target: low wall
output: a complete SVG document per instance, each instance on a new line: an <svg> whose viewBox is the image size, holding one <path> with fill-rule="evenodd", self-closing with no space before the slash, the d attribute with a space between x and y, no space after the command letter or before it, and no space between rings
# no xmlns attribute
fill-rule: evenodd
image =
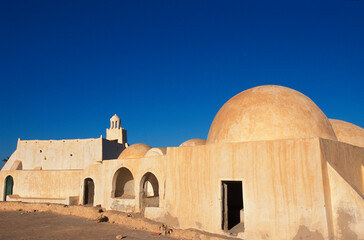
<svg viewBox="0 0 364 240"><path fill-rule="evenodd" d="M83 183L82 176L82 170L49 171L45 170L21 170L5 171L1 170L0 173L0 189L4 189L5 180L7 176L12 176L13 180L13 195L19 195L20 197L45 198L67 198L71 196L81 196L80 192L81 186L79 185ZM2 190L0 193L0 199L3 200L4 191Z"/></svg>
<svg viewBox="0 0 364 240"><path fill-rule="evenodd" d="M7 195L6 201L13 202L35 203L52 203L56 204L73 205L77 205L79 201L79 197L77 196L71 196L63 198L42 198L26 197L22 197L18 195L9 195L8 197Z"/></svg>

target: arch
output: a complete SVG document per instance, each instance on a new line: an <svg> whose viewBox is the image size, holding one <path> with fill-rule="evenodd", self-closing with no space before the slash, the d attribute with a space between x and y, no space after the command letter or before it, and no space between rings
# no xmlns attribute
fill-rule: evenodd
<svg viewBox="0 0 364 240"><path fill-rule="evenodd" d="M2 200L6 201L6 197L13 194L13 186L14 184L13 177L9 175L9 176L6 177L5 182L4 195L4 199Z"/></svg>
<svg viewBox="0 0 364 240"><path fill-rule="evenodd" d="M139 195L140 207L142 213L146 207L159 207L159 185L158 180L154 174L150 172L148 172L142 176L140 183L140 190Z"/></svg>
<svg viewBox="0 0 364 240"><path fill-rule="evenodd" d="M85 205L89 205L93 206L94 202L94 190L95 186L94 185L94 181L90 178L86 178L84 181L84 199L83 204Z"/></svg>
<svg viewBox="0 0 364 240"><path fill-rule="evenodd" d="M134 179L132 174L130 170L124 167L122 167L118 169L114 175L113 180L113 186L112 197L125 198L135 198L134 185Z"/></svg>

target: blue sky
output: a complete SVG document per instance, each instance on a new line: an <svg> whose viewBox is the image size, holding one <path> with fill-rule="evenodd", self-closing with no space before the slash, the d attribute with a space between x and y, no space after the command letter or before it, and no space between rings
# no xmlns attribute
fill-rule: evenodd
<svg viewBox="0 0 364 240"><path fill-rule="evenodd" d="M143 142L154 147L177 146L184 141L193 138L206 139L210 125L219 108L229 99L239 92L258 85L273 84L286 86L298 90L312 99L329 118L341 119L364 127L364 0L319 1L145 1L0 1L0 111L0 158L9 157L16 147L17 139L62 139L99 137L109 125L109 118L116 113L122 120L122 126L128 130L129 144Z"/></svg>

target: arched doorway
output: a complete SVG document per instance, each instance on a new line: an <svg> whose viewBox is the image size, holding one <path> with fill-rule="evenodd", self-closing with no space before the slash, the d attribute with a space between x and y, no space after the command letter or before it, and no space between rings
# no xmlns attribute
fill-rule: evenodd
<svg viewBox="0 0 364 240"><path fill-rule="evenodd" d="M90 178L86 178L84 181L84 205L92 205L93 207L94 199L94 183L92 179Z"/></svg>
<svg viewBox="0 0 364 240"><path fill-rule="evenodd" d="M134 185L134 179L132 173L127 168L123 167L119 169L118 169L115 174L113 180L113 186L112 197L119 198L128 198L130 199L135 198Z"/></svg>
<svg viewBox="0 0 364 240"><path fill-rule="evenodd" d="M156 177L153 173L149 172L147 172L142 178L140 184L140 208L142 213L146 207L159 207L159 186L158 181Z"/></svg>
<svg viewBox="0 0 364 240"><path fill-rule="evenodd" d="M7 176L5 180L4 198L3 200L6 201L6 197L13 194L13 184L14 184L12 176Z"/></svg>

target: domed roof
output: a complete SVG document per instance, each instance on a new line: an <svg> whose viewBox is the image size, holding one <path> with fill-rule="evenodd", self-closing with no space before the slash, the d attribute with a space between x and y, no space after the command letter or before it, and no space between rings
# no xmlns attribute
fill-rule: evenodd
<svg viewBox="0 0 364 240"><path fill-rule="evenodd" d="M337 137L338 141L339 141L343 142L362 147L364 147L364 129L358 126L351 123L339 120L331 119L329 119Z"/></svg>
<svg viewBox="0 0 364 240"><path fill-rule="evenodd" d="M145 144L141 143L136 143L138 144L134 144L128 147L124 150L123 150L119 156L119 160L121 158L125 159L128 158L139 158L144 157L144 156L149 149L151 149L151 147Z"/></svg>
<svg viewBox="0 0 364 240"><path fill-rule="evenodd" d="M302 93L286 87L271 85L266 85L249 89L238 94L225 103L215 117L210 128L207 140L208 144L223 142L231 142L254 141L284 139L319 137L333 140L337 140L330 123L325 115L317 106L314 102Z"/></svg>
<svg viewBox="0 0 364 240"><path fill-rule="evenodd" d="M120 119L115 113L111 118L110 120L115 121L120 121Z"/></svg>
<svg viewBox="0 0 364 240"><path fill-rule="evenodd" d="M145 157L160 156L164 155L166 154L166 150L168 149L165 148L151 148L150 151L149 149L145 155Z"/></svg>
<svg viewBox="0 0 364 240"><path fill-rule="evenodd" d="M206 140L201 139L197 138L193 138L195 139L191 139L184 142L179 146L182 147L188 147L200 145L204 145L206 144Z"/></svg>

